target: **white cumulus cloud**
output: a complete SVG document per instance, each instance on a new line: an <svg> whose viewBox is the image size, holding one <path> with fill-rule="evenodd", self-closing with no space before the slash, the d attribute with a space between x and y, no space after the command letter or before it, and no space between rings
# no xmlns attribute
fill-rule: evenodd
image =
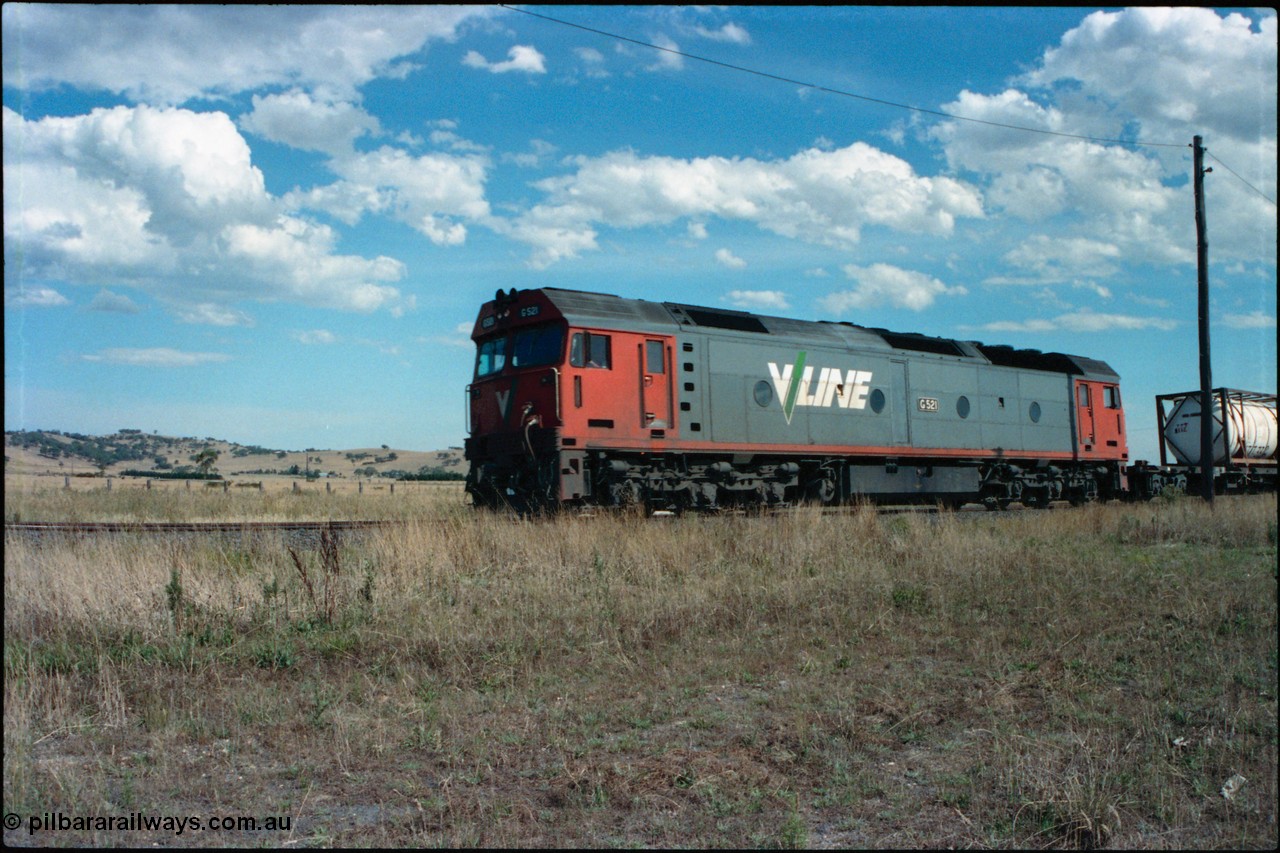
<svg viewBox="0 0 1280 853"><path fill-rule="evenodd" d="M27 287L15 286L5 288L5 304L14 307L58 307L70 304L69 300L56 290L48 287Z"/></svg>
<svg viewBox="0 0 1280 853"><path fill-rule="evenodd" d="M229 306L238 301L292 300L319 306L365 311L399 303L399 292L385 283L403 277L403 264L385 257L370 259L336 254L332 230L283 213L284 205L266 191L262 173L252 164L249 147L226 114L182 109L120 106L71 117L49 117L31 122L4 107L4 188L6 288L20 269L25 285L53 279L74 284L121 284L154 294L186 321L245 326L248 316Z"/></svg>
<svg viewBox="0 0 1280 853"><path fill-rule="evenodd" d="M485 59L483 55L474 50L470 51L464 56L462 63L469 67L486 70L495 73L520 72L538 74L546 73L544 56L533 46L517 45L510 48L508 52L509 60L502 62L491 62Z"/></svg>
<svg viewBox="0 0 1280 853"><path fill-rule="evenodd" d="M85 361L131 366L169 368L178 367L191 367L209 363L219 363L231 360L231 356L221 353L197 352L189 352L166 348L108 348L92 354L82 354L81 359Z"/></svg>
<svg viewBox="0 0 1280 853"><path fill-rule="evenodd" d="M1050 283L1067 281L1079 276L1105 277L1114 272L1122 258L1121 249L1113 243L1086 238L1058 238L1035 234L1003 257L1006 262L1030 274L1029 278L1017 283ZM990 283L1016 283L1007 280Z"/></svg>
<svg viewBox="0 0 1280 853"><path fill-rule="evenodd" d="M1274 200L1276 183L1277 17L1264 15L1255 27L1245 16L1202 8L1136 8L1091 13L1042 56L1039 64L998 93L961 92L943 111L993 124L948 120L935 125L928 135L943 145L948 164L959 173L979 174L987 183L990 208L1033 222L1051 222L1056 232L1117 247L1125 263L1194 264L1192 201L1188 180L1192 135L1203 135L1208 151ZM1208 178L1214 258L1275 263L1276 206L1219 168ZM1010 130L995 123L1100 139L1136 139L1161 145L1137 146Z"/></svg>
<svg viewBox="0 0 1280 853"><path fill-rule="evenodd" d="M186 323L227 327L239 326L250 327L255 325L254 321L246 312L228 306L210 302L203 302L194 304L180 304L173 307L173 313L182 322Z"/></svg>
<svg viewBox="0 0 1280 853"><path fill-rule="evenodd" d="M484 194L489 162L484 156L432 153L416 156L398 148L383 146L374 151L349 154L332 160L329 167L341 178L332 184L287 193L285 200L289 208L323 210L346 224L355 224L367 213L387 215L412 227L438 245L458 245L466 240L466 221L488 222L491 210Z"/></svg>
<svg viewBox="0 0 1280 853"><path fill-rule="evenodd" d="M757 291L745 290L732 290L725 295L725 299L735 307L753 310L784 310L790 307L785 293L777 290L761 290Z"/></svg>
<svg viewBox="0 0 1280 853"><path fill-rule="evenodd" d="M642 157L631 151L614 151L598 157L573 158L576 173L542 180L536 186L548 195L546 201L518 217L511 230L514 237L534 244L536 259L567 258L595 245L592 235L597 225L624 228L648 227L690 218L690 235L700 238L710 217L751 222L760 228L790 238L843 248L858 244L864 226L945 236L953 231L958 218L983 216L981 197L974 188L953 178L918 176L908 162L860 142L834 151L808 149L786 159ZM557 222L554 231L533 226L549 220Z"/></svg>
<svg viewBox="0 0 1280 853"><path fill-rule="evenodd" d="M141 312L141 308L131 299L127 296L115 293L104 288L100 290L88 306L89 310L111 313L131 314L137 314Z"/></svg>
<svg viewBox="0 0 1280 853"><path fill-rule="evenodd" d="M1116 330L1131 331L1150 329L1168 331L1177 327L1177 321L1158 317L1100 313L1084 310L1059 315L1050 319L1042 318L1019 321L996 321L977 327L984 331L1011 333L1046 333L1064 331L1079 333L1107 332Z"/></svg>
<svg viewBox="0 0 1280 853"><path fill-rule="evenodd" d="M453 41L464 21L492 17L498 10L484 6L162 5L83 5L11 3L3 6L3 73L6 86L39 90L65 84L83 89L119 93L135 100L174 106L192 98L224 96L265 87L298 87L332 99L351 99L362 85L379 76L400 76L410 69L405 60L434 41Z"/></svg>
<svg viewBox="0 0 1280 853"><path fill-rule="evenodd" d="M1229 328L1240 329L1254 329L1277 328L1277 319L1274 314L1267 314L1259 309L1247 314L1227 313L1222 316L1222 324Z"/></svg>
<svg viewBox="0 0 1280 853"><path fill-rule="evenodd" d="M741 258L734 255L732 251L726 248L721 248L716 251L714 255L716 262L721 265L730 269L743 269L747 267L747 262Z"/></svg>
<svg viewBox="0 0 1280 853"><path fill-rule="evenodd" d="M949 286L940 280L926 274L881 263L868 266L848 265L843 267L845 274L857 284L852 290L832 293L818 301L825 311L840 316L850 310L863 309L884 305L916 311L931 307L939 296L961 296L969 292L962 286Z"/></svg>
<svg viewBox="0 0 1280 853"><path fill-rule="evenodd" d="M695 27L693 31L701 37L709 40L740 45L750 45L752 40L748 31L740 25L730 22L715 30L700 26Z"/></svg>
<svg viewBox="0 0 1280 853"><path fill-rule="evenodd" d="M295 332L292 338L301 343L307 345L327 345L335 343L338 338L330 331L323 329L314 330Z"/></svg>
<svg viewBox="0 0 1280 853"><path fill-rule="evenodd" d="M307 93L296 89L286 93L252 97L253 110L240 119L242 129L267 139L300 149L326 152L337 155L350 154L356 139L367 134L376 136L381 130L377 119L355 104L342 101L334 102L320 101Z"/></svg>

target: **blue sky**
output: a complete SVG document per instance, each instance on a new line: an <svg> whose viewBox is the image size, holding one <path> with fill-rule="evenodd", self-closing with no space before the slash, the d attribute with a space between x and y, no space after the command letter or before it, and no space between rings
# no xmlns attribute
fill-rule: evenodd
<svg viewBox="0 0 1280 853"><path fill-rule="evenodd" d="M498 289L556 286L874 326L1103 358L1122 375L1134 457L1156 458L1154 395L1197 388L1196 279L1190 140L1200 134L1206 146L1214 385L1276 391L1276 18L1271 10L891 7L528 7L579 28L499 7L89 6L6 4L3 9L5 427L103 433L127 427L289 449L387 446L426 450L461 444L473 348L467 336L479 306Z"/></svg>

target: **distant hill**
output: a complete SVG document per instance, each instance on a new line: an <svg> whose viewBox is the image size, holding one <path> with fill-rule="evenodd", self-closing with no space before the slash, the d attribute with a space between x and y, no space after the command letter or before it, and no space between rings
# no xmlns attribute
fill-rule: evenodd
<svg viewBox="0 0 1280 853"><path fill-rule="evenodd" d="M48 430L5 432L5 473L35 474L103 474L118 476L129 470L151 472L158 476L199 471L197 456L208 449L218 454L211 470L225 477L304 476L308 473L325 477L351 478L394 477L423 474L463 476L466 468L462 450L457 447L434 451L414 451L386 448L280 450L207 438L163 436L127 428L103 437Z"/></svg>

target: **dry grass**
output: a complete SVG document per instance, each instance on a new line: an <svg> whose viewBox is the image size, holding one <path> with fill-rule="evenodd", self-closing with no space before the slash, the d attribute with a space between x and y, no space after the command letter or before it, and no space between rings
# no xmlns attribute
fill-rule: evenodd
<svg viewBox="0 0 1280 853"><path fill-rule="evenodd" d="M273 521L344 519L398 519L463 511L463 483L455 481L307 481L300 478L267 478L239 483L187 481L153 481L149 489L144 480L112 478L109 488L107 479L70 479L69 489L59 477L6 476L5 481L5 520L60 522L101 521L126 522L171 521Z"/></svg>
<svg viewBox="0 0 1280 853"><path fill-rule="evenodd" d="M7 844L234 844L522 846L716 846L1273 847L1276 840L1276 503L1273 496L1220 500L1213 512L1192 499L1019 514L827 515L805 509L780 518L567 517L533 522L460 513L452 502L420 503L401 526L325 553L268 541L246 546L120 538L35 547L11 538L5 550L5 813L291 816L289 833L5 832ZM1219 791L1234 773L1248 780L1229 801Z"/></svg>

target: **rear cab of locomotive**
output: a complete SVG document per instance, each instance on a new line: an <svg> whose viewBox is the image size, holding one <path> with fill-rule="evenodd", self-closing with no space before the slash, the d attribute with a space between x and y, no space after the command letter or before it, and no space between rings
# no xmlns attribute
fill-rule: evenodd
<svg viewBox="0 0 1280 853"><path fill-rule="evenodd" d="M476 505L495 507L509 505L521 511L589 500L593 484L587 470L587 446L662 449L677 429L672 366L675 328L670 315L657 304L592 293L547 288L534 290L500 292L481 308L472 335L477 348L473 380L466 390L469 436L464 447L469 465L467 490Z"/></svg>
<svg viewBox="0 0 1280 853"><path fill-rule="evenodd" d="M1008 498L1039 506L1051 500L1066 499L1074 503L1121 497L1126 492L1129 457L1126 420L1118 375L1106 362L1083 356L973 344L990 365L989 375L1002 370L1015 377L1019 389L1036 389L1031 404L1018 415L1023 421L1023 435L1039 431L1041 438L1027 447L1012 471L1001 464L989 470L996 475L985 481L1002 506ZM1003 409L1002 397L995 408ZM1041 429L1028 430L1033 424Z"/></svg>

